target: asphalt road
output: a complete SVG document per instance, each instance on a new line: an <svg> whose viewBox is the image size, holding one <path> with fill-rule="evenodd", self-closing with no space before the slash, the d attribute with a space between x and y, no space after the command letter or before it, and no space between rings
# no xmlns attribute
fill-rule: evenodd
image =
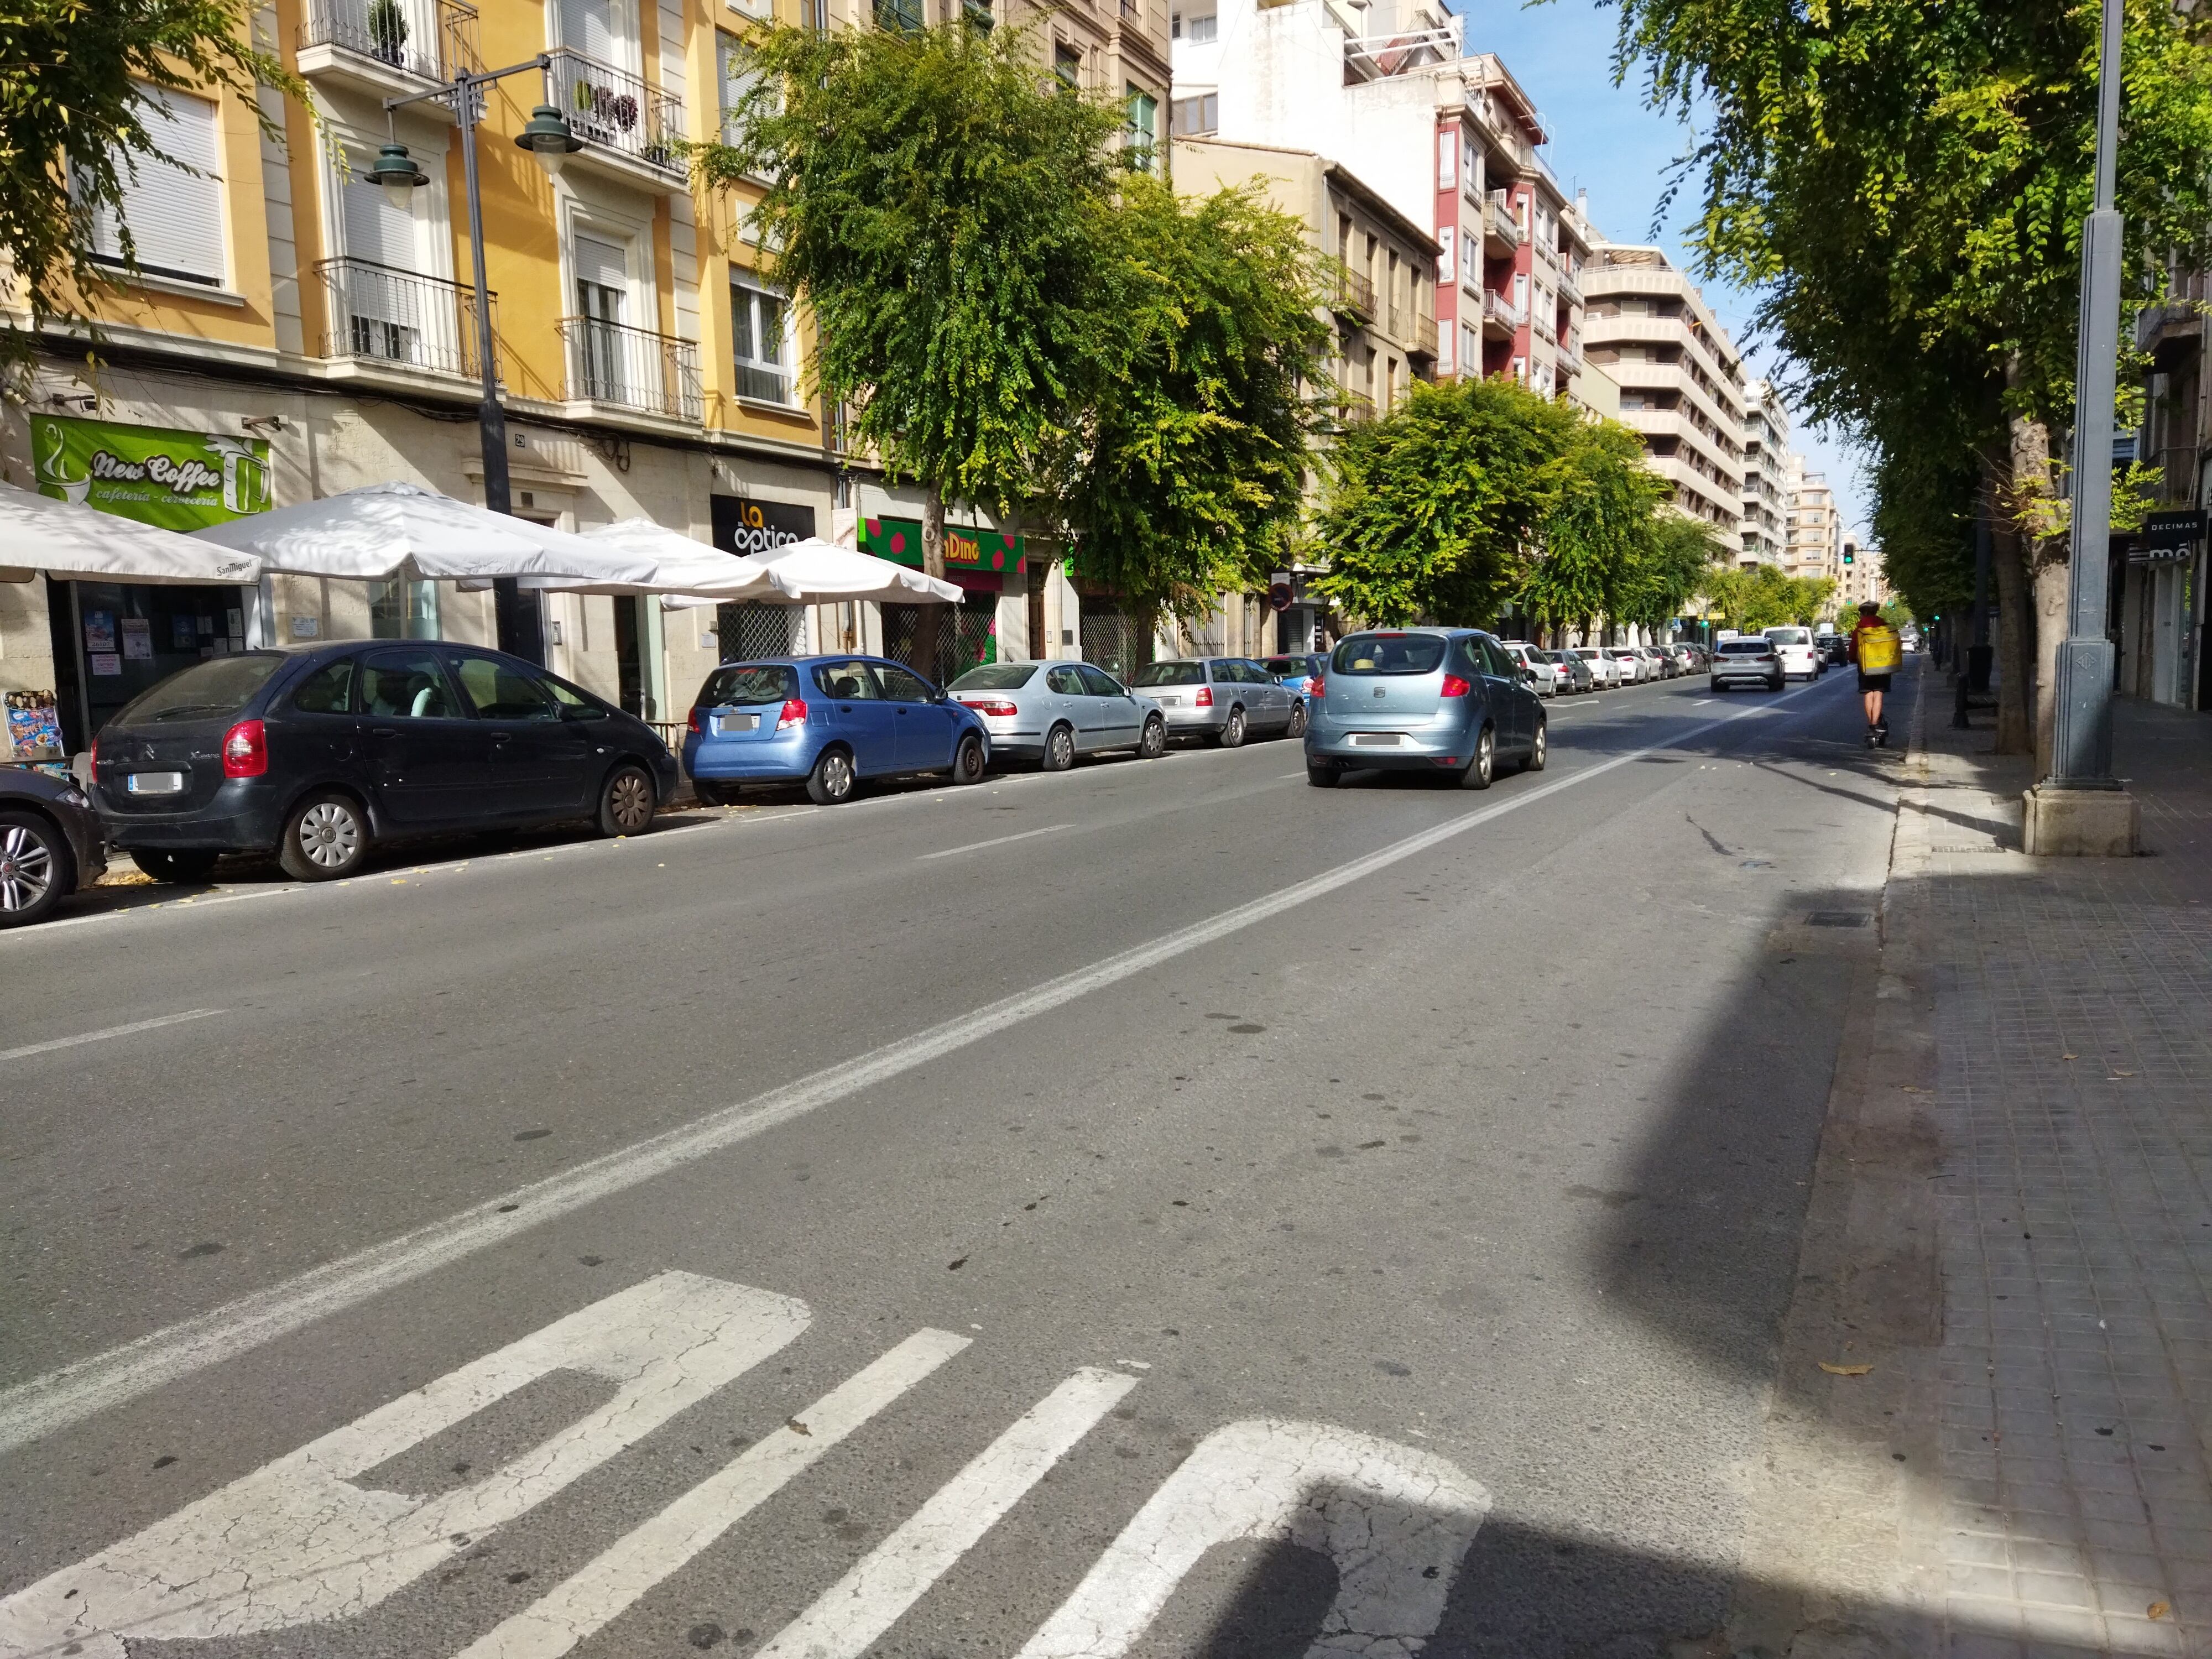
<svg viewBox="0 0 2212 1659"><path fill-rule="evenodd" d="M1290 743L892 793L829 811L777 804L638 838L455 854L317 890L256 882L0 938L0 1202L8 1246L0 1370L0 1652L224 1655L939 1656L1388 1653L1651 1656L1719 1622L1846 1002L1869 972L1895 793L1843 674L1773 698L1680 681L1552 705L1552 766L1480 793L1379 777L1314 791Z"/></svg>

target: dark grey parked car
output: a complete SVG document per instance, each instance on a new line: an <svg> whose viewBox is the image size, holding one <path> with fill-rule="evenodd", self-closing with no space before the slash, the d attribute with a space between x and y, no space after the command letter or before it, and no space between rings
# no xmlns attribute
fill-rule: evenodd
<svg viewBox="0 0 2212 1659"><path fill-rule="evenodd" d="M88 799L75 782L27 768L0 766L0 927L29 925L46 919L65 896L97 881L106 869L102 834Z"/></svg>

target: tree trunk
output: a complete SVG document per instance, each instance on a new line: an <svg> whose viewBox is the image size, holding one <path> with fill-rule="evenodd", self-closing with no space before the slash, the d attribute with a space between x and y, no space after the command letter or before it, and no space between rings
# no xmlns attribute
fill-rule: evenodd
<svg viewBox="0 0 2212 1659"><path fill-rule="evenodd" d="M1998 699L1995 752L2002 755L2027 755L2032 750L2027 690L2032 648L2026 634L2030 611L2024 571L2019 551L2021 538L2008 522L2001 521L1992 528L1992 568L1997 591L1997 628L1996 653Z"/></svg>
<svg viewBox="0 0 2212 1659"><path fill-rule="evenodd" d="M2067 537L2057 527L2051 474L2049 428L2045 422L2015 415L2011 422L2013 517L2018 527L2019 557L2027 580L2032 611L2034 774L2038 779L2048 775L2055 728L2056 670L2059 649L2064 637L2069 570Z"/></svg>
<svg viewBox="0 0 2212 1659"><path fill-rule="evenodd" d="M933 484L926 489L921 521L924 574L943 580L945 570L945 501L941 488ZM946 621L944 605L933 601L920 607L911 666L933 684L937 681L941 639Z"/></svg>

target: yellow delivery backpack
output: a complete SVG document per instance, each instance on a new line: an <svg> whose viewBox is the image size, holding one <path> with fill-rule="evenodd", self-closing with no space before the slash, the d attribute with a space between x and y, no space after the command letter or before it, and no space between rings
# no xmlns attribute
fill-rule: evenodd
<svg viewBox="0 0 2212 1659"><path fill-rule="evenodd" d="M1859 630L1856 642L1857 665L1860 672L1868 675L1882 676L1893 674L1899 665L1901 656L1901 639L1897 630L1885 624Z"/></svg>

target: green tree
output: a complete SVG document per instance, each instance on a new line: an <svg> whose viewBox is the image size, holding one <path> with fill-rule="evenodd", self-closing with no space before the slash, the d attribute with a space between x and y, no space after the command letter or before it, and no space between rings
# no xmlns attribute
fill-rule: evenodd
<svg viewBox="0 0 2212 1659"><path fill-rule="evenodd" d="M137 262L124 193L143 161L174 161L162 149L164 122L137 93L134 82L173 90L228 91L245 102L271 139L283 135L255 99L257 82L305 99L305 87L272 55L252 44L245 0L121 0L101 5L82 0L0 0L0 246L31 314L28 331L9 320L0 336L0 367L19 374L31 364L37 331L51 323L83 324L111 286L108 269L93 258L93 222L102 211L117 216L120 263L135 273Z"/></svg>
<svg viewBox="0 0 2212 1659"><path fill-rule="evenodd" d="M1729 556L1732 550L1707 522L1671 510L1650 514L1635 539L1630 558L1623 563L1618 588L1607 606L1609 617L1655 629L1666 626L1706 586L1716 563Z"/></svg>
<svg viewBox="0 0 2212 1659"><path fill-rule="evenodd" d="M1345 611L1374 623L1401 624L1425 618L1448 623L1488 623L1528 580L1539 538L1559 495L1582 422L1571 409L1508 380L1469 379L1438 385L1415 383L1406 400L1382 417L1346 427L1329 453L1330 487L1318 519L1317 535L1331 568L1314 586Z"/></svg>
<svg viewBox="0 0 2212 1659"><path fill-rule="evenodd" d="M1646 466L1641 440L1619 422L1576 423L1553 477L1550 496L1540 526L1540 551L1516 599L1543 629L1556 632L1573 624L1587 629L1595 615L1614 612L1624 601L1622 571L1642 556L1669 487Z"/></svg>
<svg viewBox="0 0 2212 1659"><path fill-rule="evenodd" d="M2069 0L1869 0L1807 9L1783 0L1623 0L1617 70L1644 65L1655 104L1698 115L1703 136L1685 173L1704 194L1696 237L1704 268L1760 289L1759 320L1803 368L1801 386L1816 417L1853 424L1882 448L1902 442L1946 444L1975 460L2004 528L1999 586L2008 598L2005 681L2015 690L2026 677L2027 584L2035 591L2043 698L2063 622L2064 519L2051 431L2070 416L2081 222L2089 203L2096 100L2096 8ZM2152 289L2170 258L2199 259L2212 219L2212 48L2202 9L2128 0L2118 203L2130 228L2128 268ZM2017 713L2009 736L2001 720L2001 747L2026 735Z"/></svg>
<svg viewBox="0 0 2212 1659"><path fill-rule="evenodd" d="M1186 203L1159 180L1135 173L1121 181L1117 210L1102 222L1112 241L1100 262L1095 349L1082 416L1071 430L1056 495L1073 532L1084 574L1115 588L1146 618L1166 610L1188 619L1208 609L1219 592L1250 590L1285 562L1301 510L1312 412L1300 388L1311 357L1326 343L1316 263L1300 222L1268 206L1257 187Z"/></svg>
<svg viewBox="0 0 2212 1659"><path fill-rule="evenodd" d="M1115 240L1105 222L1119 166L1109 148L1126 119L1121 109L1048 83L1032 30L1004 29L986 34L956 21L918 29L768 27L750 38L759 75L732 114L731 143L695 146L695 171L709 185L764 177L769 186L753 218L774 278L805 300L817 329L811 374L819 390L851 410L851 438L922 489L925 568L942 574L945 502L957 498L1001 514L1025 504L1077 422L1094 356L1100 260Z"/></svg>

